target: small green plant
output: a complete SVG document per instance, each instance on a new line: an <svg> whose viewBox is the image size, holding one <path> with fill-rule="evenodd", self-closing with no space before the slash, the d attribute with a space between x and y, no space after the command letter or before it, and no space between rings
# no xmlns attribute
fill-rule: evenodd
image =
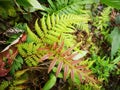
<svg viewBox="0 0 120 90"><path fill-rule="evenodd" d="M110 19L109 14L110 16L111 10L113 8L109 7L107 7L102 10L104 11L102 11L100 16L97 15L95 18L93 16L93 21L94 19L93 24L96 28L96 33L98 33L104 35L105 39L107 39L109 34L109 30L107 28L110 24Z"/></svg>
<svg viewBox="0 0 120 90"><path fill-rule="evenodd" d="M109 58L105 57L101 58L100 56L95 55L94 54L90 60L91 61L93 61L93 63L90 67L93 72L95 73L99 80L108 82L108 79L111 73L111 71L113 71L118 67L116 65L119 61L120 57L115 58L117 59L112 60Z"/></svg>

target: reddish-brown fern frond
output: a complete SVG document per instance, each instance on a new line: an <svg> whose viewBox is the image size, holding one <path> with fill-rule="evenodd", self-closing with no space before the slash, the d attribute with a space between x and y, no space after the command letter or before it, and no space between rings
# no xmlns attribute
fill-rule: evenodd
<svg viewBox="0 0 120 90"><path fill-rule="evenodd" d="M97 82L94 78L95 77L91 76L91 72L92 71L88 70L87 66L83 65L81 65L82 60L78 59L80 60L73 60L74 57L80 53L74 52L73 54L72 50L74 49L74 46L70 48L69 48L66 50L64 50L64 43L63 41L60 45L57 43L53 43L55 44L51 47L49 47L48 53L41 58L42 59L40 60L51 59L52 56L52 58L51 63L48 69L48 73L50 73L52 69L56 66L57 66L56 76L58 76L58 75L61 71L63 68L64 72L64 81L66 81L68 75L70 76L72 80L74 80L74 76L77 74L81 82L90 82L94 84Z"/></svg>

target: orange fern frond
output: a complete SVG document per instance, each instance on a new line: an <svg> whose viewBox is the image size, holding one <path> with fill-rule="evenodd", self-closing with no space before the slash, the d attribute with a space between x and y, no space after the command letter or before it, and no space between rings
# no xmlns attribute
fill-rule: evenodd
<svg viewBox="0 0 120 90"><path fill-rule="evenodd" d="M96 79L95 81L94 77L89 76L91 75L91 71L89 70L88 70L87 66L83 65L81 65L79 64L83 61L79 59L80 60L73 60L74 57L80 53L74 52L76 53L72 53L72 51L74 48L74 46L66 50L64 50L64 44L63 40L60 44L60 46L58 43L54 43L54 45L53 46L49 48L51 52L48 52L48 54L44 55L41 60L44 60L50 58L48 57L52 57L52 60L50 65L48 69L48 73L50 73L52 69L56 66L57 66L56 77L57 77L59 73L60 73L63 68L64 72L64 81L66 81L68 75L70 76L73 81L74 79L74 77L76 73L79 77L81 82L85 81L88 82L96 83Z"/></svg>

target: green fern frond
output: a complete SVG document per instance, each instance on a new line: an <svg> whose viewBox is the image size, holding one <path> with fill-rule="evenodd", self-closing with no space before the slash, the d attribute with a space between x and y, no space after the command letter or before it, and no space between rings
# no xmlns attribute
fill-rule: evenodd
<svg viewBox="0 0 120 90"><path fill-rule="evenodd" d="M36 20L35 27L37 33L41 39L42 39L43 43L52 44L55 42L58 42L59 41L58 38L59 37L61 36L64 37L65 42L69 41L68 40L72 42L77 42L75 40L76 37L71 34L75 32L76 31L72 28L74 28L73 25L74 24L81 22L81 23L86 24L88 22L89 18L89 17L84 18L84 17L76 15L71 14L67 15L63 15L59 16L59 15L52 14L51 16L49 15L45 16L47 17L44 16L40 21L39 23L38 20ZM66 43L65 45L68 47L74 46L73 45L72 43L70 44Z"/></svg>
<svg viewBox="0 0 120 90"><path fill-rule="evenodd" d="M20 54L24 59L24 60L28 66L37 66L40 61L39 61L42 56L43 55L45 51L40 51L38 50L41 46L40 42L39 44L37 44L32 42L30 43L26 43L20 44L16 47L18 47L18 50Z"/></svg>
<svg viewBox="0 0 120 90"><path fill-rule="evenodd" d="M43 38L44 37L44 33L43 32L39 26L38 23L38 18L35 23L35 29L40 38Z"/></svg>
<svg viewBox="0 0 120 90"><path fill-rule="evenodd" d="M21 69L23 62L23 61L22 57L18 56L17 56L13 63L11 68L10 73L13 75L15 71Z"/></svg>
<svg viewBox="0 0 120 90"><path fill-rule="evenodd" d="M85 31L89 34L90 31L89 30L88 20L85 20L87 21L75 23L74 25L75 29L76 29L80 30ZM79 16L87 18L85 17L89 18L90 17L88 14L84 14ZM89 19L89 20L90 20L91 19Z"/></svg>
<svg viewBox="0 0 120 90"><path fill-rule="evenodd" d="M73 14L78 14L82 12L78 11L86 5L86 4L90 4L94 3L94 0L58 0L52 1L54 0L48 0L50 6L48 7L50 8L44 7L46 12L51 15L52 13L53 15L53 13L62 15L63 14L68 14L72 13Z"/></svg>

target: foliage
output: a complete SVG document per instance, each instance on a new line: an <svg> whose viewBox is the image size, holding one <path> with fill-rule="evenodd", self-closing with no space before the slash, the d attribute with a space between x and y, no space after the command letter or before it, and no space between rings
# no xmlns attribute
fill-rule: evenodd
<svg viewBox="0 0 120 90"><path fill-rule="evenodd" d="M109 6L111 6L115 8L120 9L119 5L120 7L120 1L118 0L101 0L101 2Z"/></svg>
<svg viewBox="0 0 120 90"><path fill-rule="evenodd" d="M58 0L52 1L54 0L48 0L49 4L49 8L45 7L44 7L46 12L48 13L46 14L51 14L49 15L53 14L53 13L62 15L63 14L71 14L69 13L75 14L79 14L83 12L81 11L83 8L83 6L87 5L85 4L90 4L94 3L94 0Z"/></svg>
<svg viewBox="0 0 120 90"><path fill-rule="evenodd" d="M60 45L56 43L51 47L47 46L43 47L39 46L39 44L36 45L38 46L32 47L34 44L32 43L26 45L30 45L26 47L30 49L25 50L27 49L23 48L27 46L24 44L20 45L20 43L18 47L19 52L22 56L28 58L24 61L28 64L26 65L33 66L31 65L36 66L39 62L43 62L43 61L48 59L52 59L51 63L48 69L48 73L54 68L57 63L58 68L57 66L56 76L58 76L58 75L62 69L63 67L64 69L64 80L66 80L67 75L70 74L73 81L74 79L74 74L78 74L81 81L85 80L87 82L92 82L94 84L97 82L92 78L94 77L89 76L90 72L87 68L86 66L82 65L79 66L79 65L81 61L82 60L76 60L78 61L71 60L77 55L79 54L77 53L75 53L71 54L71 52L74 47L72 47L66 50L64 50L64 42L60 42L62 43ZM83 68L85 69L82 69Z"/></svg>
<svg viewBox="0 0 120 90"><path fill-rule="evenodd" d="M99 56L94 55L94 56L90 59L94 62L92 66L90 66L92 71L95 73L99 80L103 81L107 81L109 76L110 76L110 72L114 70L116 66L116 65L111 63L109 58L104 57L102 58Z"/></svg>
<svg viewBox="0 0 120 90"><path fill-rule="evenodd" d="M21 69L23 62L23 61L22 57L18 56L17 56L15 60L14 59L10 72L12 75L16 72L14 71L16 71L20 69Z"/></svg>
<svg viewBox="0 0 120 90"><path fill-rule="evenodd" d="M14 28L11 28L2 33L0 31L1 40L0 38L0 45L2 38L6 38L7 42L12 44L7 46L4 50L0 52L0 90L8 89L11 90L22 90L26 89L31 90L43 89L44 90L53 89L78 90L97 90L95 89L105 90L107 86L119 85L114 83L116 82L110 83L112 79L111 77L116 78L117 82L119 81L120 68L119 35L120 18L119 9L117 1L106 1L102 0L101 2L105 4L105 5L101 4L99 0L47 0L29 0L9 0L7 1L0 1L0 21L1 29L8 27L15 26ZM106 5L109 5L114 7L118 9L115 9L110 7ZM21 34L18 38L18 35L14 36L14 34ZM116 90L120 87L115 87ZM10 40L15 40L13 42ZM111 53L111 58L109 57ZM6 24L5 27L3 25ZM111 46L109 45L111 42Z"/></svg>
<svg viewBox="0 0 120 90"><path fill-rule="evenodd" d="M42 46L40 44L30 43L26 43L22 44L19 44L18 46L18 50L20 54L24 59L24 60L28 66L37 66L39 62L39 61L42 56L42 55L46 54L44 52L40 52L38 49Z"/></svg>
<svg viewBox="0 0 120 90"><path fill-rule="evenodd" d="M76 31L72 29L74 29L74 27L72 25L80 22L84 24L83 25L87 23L89 19L89 17L83 18L85 16L80 15L80 16L71 14L67 15L64 15L64 14L61 16L53 14L50 16L49 14L47 17L43 16L43 17L40 21L40 25L41 23L40 27L39 24L38 19L35 24L35 29L37 33L41 39L43 43L52 44L53 44L53 43L58 41L58 37L62 36L60 37L64 38L64 40L66 47L70 47L74 45L75 43L76 45L75 37L76 39L76 37L72 35L70 35Z"/></svg>
<svg viewBox="0 0 120 90"><path fill-rule="evenodd" d="M19 8L19 9L23 10L19 7L22 6L26 11L33 12L37 10L44 10L40 4L37 0L15 0L15 2Z"/></svg>
<svg viewBox="0 0 120 90"><path fill-rule="evenodd" d="M109 15L111 11L111 7L107 7L102 10L104 11L102 11L100 16L97 15L96 17L93 17L93 24L96 28L96 33L98 33L104 35L105 39L108 39L109 35L109 29L106 28L108 27L110 23L110 19Z"/></svg>
<svg viewBox="0 0 120 90"><path fill-rule="evenodd" d="M6 1L2 0L0 2L0 16L3 18L7 19L9 16L14 17L16 16L16 11L14 7L15 3L14 5L13 1L9 0Z"/></svg>
<svg viewBox="0 0 120 90"><path fill-rule="evenodd" d="M13 3L13 0L0 0L0 25L1 27L0 27L0 33L1 31L5 31L8 27L10 27L10 25L13 25L14 22L17 20L16 17L17 17L17 12L16 12L17 10L15 9L15 4ZM14 20L11 20L11 18L14 18ZM7 23L6 20L8 20ZM9 20L8 19L9 19Z"/></svg>
<svg viewBox="0 0 120 90"><path fill-rule="evenodd" d="M115 27L113 31L111 32L112 44L111 55L112 59L113 57L120 47L120 39L119 41L120 35L120 31L118 27Z"/></svg>
<svg viewBox="0 0 120 90"><path fill-rule="evenodd" d="M15 90L22 90L26 88L26 86L24 85L27 81L28 79L26 75L24 75L24 74L26 70L23 70L22 72L24 71L24 73L20 74L19 77L16 77L10 81L2 81L2 83L0 85L0 90L6 90L4 89ZM20 71L18 72L16 72L15 76L19 73L21 73ZM23 75L25 76L22 76ZM23 77L20 77L21 76Z"/></svg>
<svg viewBox="0 0 120 90"><path fill-rule="evenodd" d="M9 85L9 81L4 81L2 82L1 82L0 86L0 90L5 90Z"/></svg>
<svg viewBox="0 0 120 90"><path fill-rule="evenodd" d="M43 87L43 90L49 90L55 85L56 81L56 76L55 78L54 74L50 74L50 78Z"/></svg>

